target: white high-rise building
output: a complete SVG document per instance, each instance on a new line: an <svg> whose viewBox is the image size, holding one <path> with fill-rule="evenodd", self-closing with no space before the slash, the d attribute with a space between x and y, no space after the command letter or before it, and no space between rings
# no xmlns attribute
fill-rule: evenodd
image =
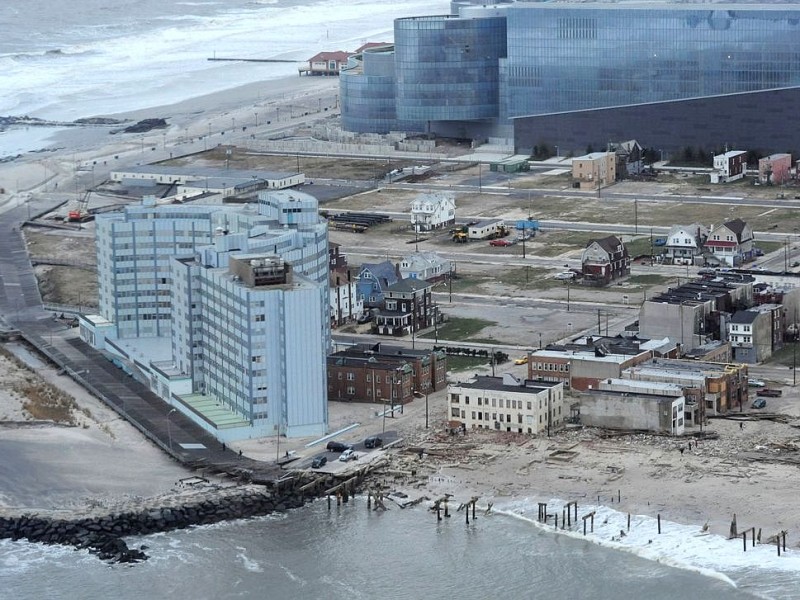
<svg viewBox="0 0 800 600"><path fill-rule="evenodd" d="M151 200L119 212L97 216L97 237L100 315L88 315L81 319L81 335L89 344L108 353L127 371L148 384L152 390L223 441L280 434L291 436L321 435L327 431L325 359L330 344L327 227L318 215L316 198L293 191L261 192L258 203L233 207L213 205L158 206Z"/></svg>

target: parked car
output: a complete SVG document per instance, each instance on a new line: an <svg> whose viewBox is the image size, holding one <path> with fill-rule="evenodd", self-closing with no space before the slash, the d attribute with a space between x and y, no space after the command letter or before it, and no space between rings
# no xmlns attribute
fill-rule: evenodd
<svg viewBox="0 0 800 600"><path fill-rule="evenodd" d="M755 409L762 409L766 407L766 400L763 398L758 398L752 403L751 407Z"/></svg>
<svg viewBox="0 0 800 600"><path fill-rule="evenodd" d="M667 242L666 238L661 237L663 238L656 238L653 242L655 246L665 246Z"/></svg>
<svg viewBox="0 0 800 600"><path fill-rule="evenodd" d="M357 457L356 453L351 449L346 449L339 457L339 461L343 462L347 462L351 460L355 460Z"/></svg>
<svg viewBox="0 0 800 600"><path fill-rule="evenodd" d="M312 469L316 469L320 468L326 464L327 462L327 457L323 456L317 456L312 460L311 467Z"/></svg>
<svg viewBox="0 0 800 600"><path fill-rule="evenodd" d="M504 247L513 245L513 242L505 239L494 239L489 242L491 247L492 246L499 247Z"/></svg>
<svg viewBox="0 0 800 600"><path fill-rule="evenodd" d="M779 397L782 395L782 391L780 390L768 388L759 388L756 393L757 396L770 397Z"/></svg>
<svg viewBox="0 0 800 600"><path fill-rule="evenodd" d="M360 315L357 319L357 323L360 324L368 323L368 322L372 321L373 316L372 314L368 312L369 313L364 313Z"/></svg>
<svg viewBox="0 0 800 600"><path fill-rule="evenodd" d="M758 379L748 378L748 385L751 387L765 387L766 383L763 381Z"/></svg>
<svg viewBox="0 0 800 600"><path fill-rule="evenodd" d="M333 452L344 452L345 450L352 449L351 445L336 441L329 441L326 446L328 451Z"/></svg>
<svg viewBox="0 0 800 600"><path fill-rule="evenodd" d="M378 436L370 436L364 440L364 448L377 448L382 446L383 442L382 438Z"/></svg>
<svg viewBox="0 0 800 600"><path fill-rule="evenodd" d="M528 356L526 355L516 359L514 362L515 365L523 365L528 363Z"/></svg>
<svg viewBox="0 0 800 600"><path fill-rule="evenodd" d="M576 274L572 271L566 271L558 273L555 277L555 279L562 280L571 280L575 279Z"/></svg>

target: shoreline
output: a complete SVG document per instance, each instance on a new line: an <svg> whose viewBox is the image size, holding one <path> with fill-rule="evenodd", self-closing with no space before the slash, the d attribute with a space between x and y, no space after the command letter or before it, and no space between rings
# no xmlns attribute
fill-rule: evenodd
<svg viewBox="0 0 800 600"><path fill-rule="evenodd" d="M658 513L670 521L699 529L707 521L714 535L726 531L734 512L742 527L761 527L767 537L781 529L790 530L790 541L800 530L800 514L792 484L798 470L793 466L774 463L756 463L738 457L741 453L768 441L779 426L790 432L789 425L749 422L745 433L732 422L714 421L714 427L721 439L702 442L695 452L679 453L677 448L687 440L632 435L607 441L589 432L559 432L551 438L525 438L520 443L512 438L483 437L472 431L462 440L475 446L460 455L433 463L425 472L446 479L441 485L422 484L434 496L455 489L460 501L475 495L502 503L549 497L575 499L593 506L598 495L608 498L621 489L621 502L602 506L652 518ZM255 124L254 108L286 106L307 95L338 93L338 78L290 78L265 82L270 86L270 95L260 96L264 83L250 84L175 104L111 115L135 119L162 116L172 121L168 130L149 133L150 144L179 150L182 131L195 136L211 132L212 140L227 142L232 136L221 137L222 130L232 131L251 117ZM128 140L107 135L93 138L84 132L74 132L80 141L51 158L56 181L67 182L81 174L69 170L80 162L119 152L131 163L144 154L144 135L134 134ZM27 191L37 191L43 182L55 183L45 167L43 180L39 156L18 161L32 185ZM560 448L574 449L579 454L571 463L548 462L547 455ZM432 440L419 434L415 443L447 445L439 440ZM265 136L276 129L259 124ZM406 421L407 430L418 433L419 428ZM71 186L62 184L61 189L71 196ZM446 407L442 405L439 423L443 421ZM6 164L1 165L0 175L5 175ZM124 442L136 446L131 439Z"/></svg>

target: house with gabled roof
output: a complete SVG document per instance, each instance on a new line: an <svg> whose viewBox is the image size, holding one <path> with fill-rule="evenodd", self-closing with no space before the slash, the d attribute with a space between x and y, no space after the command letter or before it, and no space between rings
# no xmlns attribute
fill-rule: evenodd
<svg viewBox="0 0 800 600"><path fill-rule="evenodd" d="M383 335L401 336L414 333L420 330L433 326L436 318L436 311L432 298L432 283L421 280L408 278L400 280L386 288L383 303L376 316L376 333Z"/></svg>
<svg viewBox="0 0 800 600"><path fill-rule="evenodd" d="M331 76L339 75L340 70L345 66L351 53L344 51L332 51L328 52L319 52L308 60L308 66L299 68L299 74Z"/></svg>
<svg viewBox="0 0 800 600"><path fill-rule="evenodd" d="M703 251L703 245L708 236L708 229L699 223L696 223L688 226L682 225L674 225L670 230L666 238L664 259L668 263L681 265L688 264L694 264L695 258L701 256Z"/></svg>
<svg viewBox="0 0 800 600"><path fill-rule="evenodd" d="M615 152L616 168L616 178L621 179L640 174L644 169L644 149L635 139L622 142L610 143L607 150Z"/></svg>
<svg viewBox="0 0 800 600"><path fill-rule="evenodd" d="M754 237L752 228L742 220L738 218L713 227L705 243L705 249L712 254L717 261L728 266L733 267L753 258L754 254L753 242Z"/></svg>
<svg viewBox="0 0 800 600"><path fill-rule="evenodd" d="M589 241L582 254L581 260L582 264L583 282L588 285L606 285L612 281L630 274L630 259L628 251L623 242L617 236L610 236Z"/></svg>
<svg viewBox="0 0 800 600"><path fill-rule="evenodd" d="M365 308L374 308L382 305L385 291L400 279L398 272L394 264L387 260L379 263L363 263L359 272L357 284L357 290L358 298L362 301Z"/></svg>
<svg viewBox="0 0 800 600"><path fill-rule="evenodd" d="M402 278L408 278L434 282L440 281L446 279L450 273L452 266L451 261L443 258L433 252L416 252L402 258L399 264L399 271Z"/></svg>
<svg viewBox="0 0 800 600"><path fill-rule="evenodd" d="M451 193L427 193L419 196L412 201L411 206L411 222L416 231L430 231L444 227L455 222L455 200Z"/></svg>

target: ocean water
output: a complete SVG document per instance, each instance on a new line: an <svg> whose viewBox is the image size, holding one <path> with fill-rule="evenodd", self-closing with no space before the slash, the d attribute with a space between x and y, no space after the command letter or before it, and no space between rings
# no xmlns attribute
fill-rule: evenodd
<svg viewBox="0 0 800 600"><path fill-rule="evenodd" d="M0 4L0 116L30 116L56 120L71 120L163 105L249 83L297 75L297 64L324 50L354 50L366 41L392 41L394 18L429 13L446 13L449 5L446 1L401 0L394 2L319 0L69 0L3 0ZM207 61L211 57L287 59L296 63L231 63Z"/></svg>
<svg viewBox="0 0 800 600"><path fill-rule="evenodd" d="M666 521L660 537L645 519L634 520L627 548L614 550L604 547L624 516L599 508L593 536L557 533L526 518L537 509L532 502L514 502L466 526L462 512L441 521L423 506L402 510L394 506L384 513L368 511L364 497L352 502L329 511L324 500L286 514L137 538L130 543L147 545L151 559L135 566L107 565L82 551L7 541L0 542L0 597L21 599L58 598L241 598L357 600L378 598L399 599L445 598L514 600L540 598L561 599L734 600L750 598L798 598L798 557L792 553L778 560L772 547L760 546L743 554L740 543L711 536L696 537Z"/></svg>

